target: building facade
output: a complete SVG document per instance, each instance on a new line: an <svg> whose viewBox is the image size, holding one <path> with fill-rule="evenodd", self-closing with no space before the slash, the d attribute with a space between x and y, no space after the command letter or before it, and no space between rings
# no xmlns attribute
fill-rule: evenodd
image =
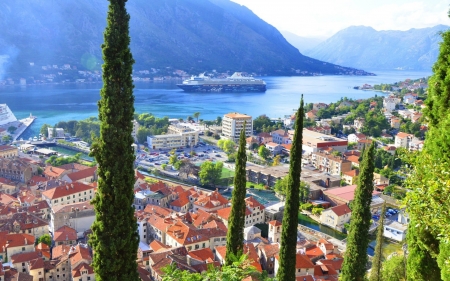
<svg viewBox="0 0 450 281"><path fill-rule="evenodd" d="M239 140L240 133L243 128L245 121L246 125L245 131L246 137L251 136L253 132L253 126L252 117L248 115L238 113L229 113L224 116L222 120L222 135L226 138L235 141Z"/></svg>

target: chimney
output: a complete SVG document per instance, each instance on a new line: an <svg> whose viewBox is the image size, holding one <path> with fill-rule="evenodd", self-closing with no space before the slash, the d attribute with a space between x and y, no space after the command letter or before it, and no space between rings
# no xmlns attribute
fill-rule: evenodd
<svg viewBox="0 0 450 281"><path fill-rule="evenodd" d="M72 183L71 186L72 190L74 187L74 185Z"/></svg>
<svg viewBox="0 0 450 281"><path fill-rule="evenodd" d="M27 238L25 238L24 241L25 245L27 245Z"/></svg>

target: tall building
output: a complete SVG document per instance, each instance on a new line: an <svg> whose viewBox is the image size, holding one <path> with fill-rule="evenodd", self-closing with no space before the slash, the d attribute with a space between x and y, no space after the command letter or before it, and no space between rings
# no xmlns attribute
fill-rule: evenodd
<svg viewBox="0 0 450 281"><path fill-rule="evenodd" d="M189 127L178 125L170 125L168 128L168 133L164 135L160 135L148 136L147 139L148 147L151 149L166 149L179 148L196 145L198 141L199 132L191 129Z"/></svg>
<svg viewBox="0 0 450 281"><path fill-rule="evenodd" d="M222 122L222 133L224 137L235 141L239 140L240 133L243 127L244 122L246 122L246 126L245 133L247 137L252 135L253 129L253 124L251 116L234 112L235 113L229 113L224 116Z"/></svg>

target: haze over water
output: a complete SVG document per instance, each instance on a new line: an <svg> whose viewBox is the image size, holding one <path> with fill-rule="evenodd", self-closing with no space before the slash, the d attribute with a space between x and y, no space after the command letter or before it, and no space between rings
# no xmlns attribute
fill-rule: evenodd
<svg viewBox="0 0 450 281"><path fill-rule="evenodd" d="M337 101L342 97L362 99L371 97L381 92L354 90L353 86L360 86L365 83L370 84L392 83L404 80L408 78L415 79L429 76L432 72L393 71L375 72L378 76L328 76L306 77L264 77L268 90L264 93L186 93L176 87L175 82L167 83L152 82L135 84L135 109L137 113L149 112L159 117L167 116L171 118L186 118L196 112L201 112L200 119L211 120L230 112L238 112L248 114L254 117L265 114L272 118L276 118L291 114L299 105L300 95L304 94L305 103L320 102L329 103ZM41 126L46 123L52 125L60 121L79 120L98 115L97 103L101 84L66 84L44 85L12 86L0 87L0 103L7 103L18 119L24 118L31 113L38 118L33 124L21 137L26 138L38 135Z"/></svg>

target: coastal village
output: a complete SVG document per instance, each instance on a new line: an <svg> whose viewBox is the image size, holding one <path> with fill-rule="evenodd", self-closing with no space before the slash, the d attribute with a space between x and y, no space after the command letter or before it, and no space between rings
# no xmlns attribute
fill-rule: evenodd
<svg viewBox="0 0 450 281"><path fill-rule="evenodd" d="M296 116L287 114L285 118L272 120L266 116L253 117L244 113L230 112L212 125L193 120L169 119L168 133L147 136L145 144L136 144L135 198L133 203L139 236L139 247L136 257L141 280L162 280L165 267L175 264L178 268L192 272L204 272L211 266L220 267L225 260L227 227L231 209L230 197L232 186L229 180L203 185L199 173L205 162L225 162L226 171L233 172L232 149L223 144L227 141L236 142L244 125L247 137L248 161L246 169L249 188L246 200L245 240L244 251L258 272L266 271L270 277L276 276L279 265L279 256L284 200L283 192L278 187L289 172L288 161ZM396 84L395 89L378 97L362 100L342 99L335 104L311 103L305 115L305 127L303 131L302 180L308 188L308 201L302 202L299 215L307 217L325 227L344 234L352 216L351 204L354 198L362 151L376 141L378 168L374 174L374 188L371 207L373 217L371 231L377 229L380 216L385 216L384 237L400 250L408 228L409 216L399 208L398 200L407 192L400 185L407 175L401 173L401 163L395 163L402 151L422 150L426 127L422 117L427 81L406 81ZM95 196L97 185L97 167L83 161L52 165L57 153L49 148L39 148L43 141L25 141L0 145L0 281L95 280L89 243L90 228L95 218L95 212L90 202ZM297 280L338 280L345 250L346 241L299 223L297 239L296 272ZM77 151L88 150L88 144L66 135L63 128L49 128L46 138L49 142L55 139L73 143ZM135 121L133 135L137 142L140 123ZM2 127L9 128L14 120L0 120ZM381 207L386 202L390 208L387 213L381 213ZM273 126L259 125L262 119L268 119ZM189 163L193 163L191 171L182 171ZM13 134L7 129L2 134ZM367 89L373 86L363 85Z"/></svg>

